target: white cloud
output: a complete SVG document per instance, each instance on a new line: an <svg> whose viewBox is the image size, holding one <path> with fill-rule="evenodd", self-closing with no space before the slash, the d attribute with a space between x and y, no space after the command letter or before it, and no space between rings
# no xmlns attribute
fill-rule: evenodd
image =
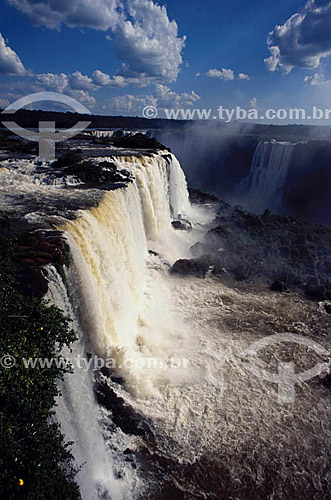
<svg viewBox="0 0 331 500"><path fill-rule="evenodd" d="M331 81L329 80L325 80L323 76L317 73L314 74L305 76L303 83L306 86L327 86L331 84Z"/></svg>
<svg viewBox="0 0 331 500"><path fill-rule="evenodd" d="M291 72L294 67L301 67L313 69L319 67L321 63L321 59L331 55L331 4L330 0L309 0L303 9L289 18L283 25L277 25L269 35L268 40L268 45L271 56L265 60L266 68L270 71L275 71L279 69L285 73Z"/></svg>
<svg viewBox="0 0 331 500"><path fill-rule="evenodd" d="M116 0L28 0L8 0L6 1L27 16L31 23L36 26L43 26L52 29L60 29L62 24L72 28L75 27L86 27L99 30L106 30L120 22L122 16L119 9L119 2Z"/></svg>
<svg viewBox="0 0 331 500"><path fill-rule="evenodd" d="M104 111L114 113L118 113L126 115L136 115L141 114L142 110L147 106L152 106L157 107L157 97L149 95L145 96L139 96L128 94L120 96L114 97L107 100L107 104L103 107Z"/></svg>
<svg viewBox="0 0 331 500"><path fill-rule="evenodd" d="M96 90L97 86L93 82L92 78L82 74L80 71L77 71L71 74L70 74L68 78L70 87L74 90Z"/></svg>
<svg viewBox="0 0 331 500"><path fill-rule="evenodd" d="M163 81L172 82L176 80L182 63L182 53L185 43L185 37L179 38L177 22L169 20L166 8L160 6L149 0L128 0L128 12L131 19L119 24L114 31L115 37L115 46L118 55L124 62L119 74L125 77L149 77Z"/></svg>
<svg viewBox="0 0 331 500"><path fill-rule="evenodd" d="M239 73L238 75L238 79L241 80L245 80L249 81L251 78L250 76L244 73Z"/></svg>
<svg viewBox="0 0 331 500"><path fill-rule="evenodd" d="M232 69L228 69L222 68L222 70L216 69L211 69L205 73L205 77L206 76L210 78L215 78L227 81L231 81L235 79L236 77L235 73ZM239 73L237 77L237 79L242 80L250 80L251 78L250 76L244 73ZM197 72L196 76L198 77L202 76L202 74Z"/></svg>
<svg viewBox="0 0 331 500"><path fill-rule="evenodd" d="M200 100L200 96L196 92L192 91L189 93L184 93L178 94L173 91L171 91L169 87L160 84L155 86L155 93L158 100L158 107L170 107L174 108L179 107L189 106L193 105L196 101Z"/></svg>
<svg viewBox="0 0 331 500"><path fill-rule="evenodd" d="M25 69L23 64L18 56L7 44L1 33L0 34L0 75L24 75L28 72Z"/></svg>
<svg viewBox="0 0 331 500"><path fill-rule="evenodd" d="M47 90L53 90L62 93L64 89L68 87L68 76L63 73L59 74L47 73L42 74L36 74L36 83L41 85Z"/></svg>
<svg viewBox="0 0 331 500"><path fill-rule="evenodd" d="M166 86L159 84L155 86L155 94L151 95L136 95L128 94L111 98L107 100L107 103L104 107L104 111L123 114L126 115L140 115L145 106L152 106L160 110L166 108L171 108L189 106L201 98L200 96L194 92L177 94L176 92L172 91Z"/></svg>
<svg viewBox="0 0 331 500"><path fill-rule="evenodd" d="M145 85L152 83L172 82L176 80L182 63L182 53L185 43L185 37L178 37L178 27L176 21L170 21L165 6L160 6L151 0L37 0L6 0L28 17L33 24L53 29L60 29L62 25L73 27L86 27L101 30L111 30L117 55L124 63L116 75L132 79L136 84Z"/></svg>
<svg viewBox="0 0 331 500"><path fill-rule="evenodd" d="M59 74L48 73L42 74L37 74L33 83L31 83L31 92L34 91L46 90L53 91L69 95L90 108L94 107L96 101L93 96L89 95L88 90L94 90L98 87L92 83L92 79L84 75L81 72L77 71L69 75L63 73Z"/></svg>
<svg viewBox="0 0 331 500"><path fill-rule="evenodd" d="M87 92L84 90L80 90L66 89L65 94L70 96L77 100L89 108L93 108L94 107L96 103L96 99Z"/></svg>
<svg viewBox="0 0 331 500"><path fill-rule="evenodd" d="M213 78L217 78L228 81L230 80L234 80L235 77L234 72L233 70L223 68L222 70L214 69L210 69L206 74L207 77Z"/></svg>
<svg viewBox="0 0 331 500"><path fill-rule="evenodd" d="M95 70L92 74L92 77L93 81L97 86L102 87L108 87L121 88L127 86L130 82L122 76L116 75L113 77L99 70Z"/></svg>

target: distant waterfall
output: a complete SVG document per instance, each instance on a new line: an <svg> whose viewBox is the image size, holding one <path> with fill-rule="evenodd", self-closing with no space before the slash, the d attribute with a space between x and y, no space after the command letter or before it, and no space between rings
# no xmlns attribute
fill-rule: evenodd
<svg viewBox="0 0 331 500"><path fill-rule="evenodd" d="M238 191L240 202L244 204L248 209L254 212L260 213L266 209L280 213L283 211L283 191L287 176L290 163L295 145L287 142L273 142L260 142L257 147L253 160L249 175L240 183Z"/></svg>

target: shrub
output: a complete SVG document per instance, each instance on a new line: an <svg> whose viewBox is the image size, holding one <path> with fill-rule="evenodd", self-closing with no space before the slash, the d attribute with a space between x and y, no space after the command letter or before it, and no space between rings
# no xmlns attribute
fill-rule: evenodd
<svg viewBox="0 0 331 500"><path fill-rule="evenodd" d="M25 499L30 500L75 500L80 498L79 490L74 478L77 471L72 464L72 456L57 423L54 419L55 398L59 395L58 382L66 372L71 370L67 367L58 367L54 364L51 368L24 368L23 358L59 358L63 345L69 346L76 338L74 332L69 328L70 320L57 308L36 297L26 297L20 293L16 279L16 271L13 262L12 240L0 235L0 356L10 355L16 359L16 364L12 369L0 367L0 420L1 436L0 481L1 497L7 500Z"/></svg>

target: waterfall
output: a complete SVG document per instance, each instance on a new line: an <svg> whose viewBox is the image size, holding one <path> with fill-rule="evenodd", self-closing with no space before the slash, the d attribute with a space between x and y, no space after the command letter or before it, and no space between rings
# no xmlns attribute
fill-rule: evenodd
<svg viewBox="0 0 331 500"><path fill-rule="evenodd" d="M171 261L180 256L185 245L185 235L174 230L171 225L172 217L182 214L190 215L190 207L185 177L177 160L171 155L153 155L137 157L125 156L111 159L121 168L125 168L133 174L135 180L126 187L105 192L102 200L97 207L77 212L77 218L62 225L60 229L64 231L71 250L72 265L66 272L66 286L52 267L48 274L50 282L49 298L74 320L74 327L80 337L72 353L64 352L65 356L75 364L78 357L86 358L87 353L93 353L106 360L112 359L120 376L124 378L128 390L133 394L156 395L156 380L161 374L156 370L151 373L135 366L135 362L147 360L151 355L153 345L164 342L163 327L175 331L178 326L167 311L166 297L162 275L162 262L165 257ZM77 476L83 500L95 500L99 498L118 500L135 497L131 491L139 489L139 481L133 472L125 469L125 465L116 463L119 453L112 454L111 446L103 436L104 431L100 423L100 408L94 399L93 372L75 368L74 374L66 376L61 389L63 395L58 402L57 414L67 441L74 441L73 452L77 465L86 464ZM152 248L162 253L162 257L151 256L148 251ZM149 266L150 259L158 259L158 266ZM121 480L116 479L116 469L121 468ZM167 358L166 349L163 345L163 355ZM164 319L160 327L160 313ZM109 441L114 442L113 434Z"/></svg>
<svg viewBox="0 0 331 500"><path fill-rule="evenodd" d="M107 448L98 423L99 417L99 409L94 397L93 378L93 373L77 366L77 359L86 359L88 344L88 339L83 335L76 309L75 293L68 294L68 289L75 290L75 280L71 271L67 270L67 286L65 286L60 276L52 266L48 266L49 290L46 298L59 307L69 317L73 319L73 328L80 334L78 340L73 346L72 351L66 348L62 355L74 366L74 373L65 375L64 381L60 383L61 395L58 399L56 409L57 418L61 425L61 429L65 436L66 441L73 441L72 452L75 459L75 465L82 468L76 479L79 485L81 494L83 500L97 500L101 498L108 500L125 500L125 492L130 491L133 486L130 482L130 475L126 473L122 482L116 479L114 471L114 458Z"/></svg>
<svg viewBox="0 0 331 500"><path fill-rule="evenodd" d="M141 357L137 341L148 321L145 313L149 305L146 301L146 264L148 257L148 249L152 248L165 254L168 260L173 261L182 255L183 235L179 235L171 226L171 213L187 214L189 207L188 195L185 178L178 162L173 156L165 158L161 156L143 157L120 157L116 161L131 171L136 180L127 187L106 192L102 201L98 206L87 211L80 211L76 220L68 222L61 228L67 233L77 277L77 282L81 303L81 314L84 318L84 325L95 351L99 356L114 359L123 376L136 387L143 382L131 377L132 373L123 368L123 359Z"/></svg>
<svg viewBox="0 0 331 500"><path fill-rule="evenodd" d="M274 212L282 213L283 209L283 191L295 145L287 142L273 142L260 142L257 147L249 174L246 178L242 180L239 186L238 191L240 202L250 210L254 212L260 213L266 209L269 209Z"/></svg>

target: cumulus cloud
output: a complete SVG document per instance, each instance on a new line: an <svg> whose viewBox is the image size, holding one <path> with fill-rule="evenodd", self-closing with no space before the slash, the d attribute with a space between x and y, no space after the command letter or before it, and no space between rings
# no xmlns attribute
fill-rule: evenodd
<svg viewBox="0 0 331 500"><path fill-rule="evenodd" d="M141 114L142 110L147 106L152 106L157 107L157 97L150 95L144 96L140 96L129 94L113 97L107 100L107 104L103 106L103 110L108 112L115 113L119 113L125 115L136 115Z"/></svg>
<svg viewBox="0 0 331 500"><path fill-rule="evenodd" d="M72 97L83 104L87 107L89 108L93 108L94 107L96 103L96 99L87 92L83 90L78 90L70 89L70 88L65 90L65 94L70 96Z"/></svg>
<svg viewBox="0 0 331 500"><path fill-rule="evenodd" d="M182 53L185 43L185 37L179 37L177 22L169 20L166 8L155 3L151 0L70 0L70 2L62 0L6 0L28 17L33 24L53 29L60 29L62 25L73 27L86 27L101 30L111 30L117 55L124 62L116 75L135 80L137 84L139 79L145 85L157 82L172 82L176 80L182 63Z"/></svg>
<svg viewBox="0 0 331 500"><path fill-rule="evenodd" d="M77 71L69 75L68 79L70 87L74 90L95 90L98 88L90 77L84 75L79 71Z"/></svg>
<svg viewBox="0 0 331 500"><path fill-rule="evenodd" d="M300 67L312 69L319 67L323 58L331 55L331 4L330 0L309 0L302 10L292 16L282 25L277 25L272 32L269 33L268 41L268 45L271 56L265 60L266 68L270 71L275 71L279 69L285 73L291 72L294 67Z"/></svg>
<svg viewBox="0 0 331 500"><path fill-rule="evenodd" d="M45 90L54 90L61 93L68 87L68 76L63 73L59 74L47 73L42 74L36 74L36 83L39 84L45 88Z"/></svg>
<svg viewBox="0 0 331 500"><path fill-rule="evenodd" d="M206 74L207 77L214 78L218 78L224 80L234 80L235 77L234 72L233 70L229 69L222 68L222 70L214 69L210 69Z"/></svg>
<svg viewBox="0 0 331 500"><path fill-rule="evenodd" d="M89 90L94 90L98 88L97 86L93 84L92 79L84 75L78 71L69 75L63 73L59 74L47 73L35 75L35 81L31 85L31 91L39 91L43 90L59 92L71 96L88 107L93 108L96 102L95 98L88 93Z"/></svg>
<svg viewBox="0 0 331 500"><path fill-rule="evenodd" d="M92 77L93 81L97 86L102 87L118 87L120 88L126 86L127 83L124 77L120 76L116 76L112 78L111 76L105 73L100 70L96 70L92 73Z"/></svg>
<svg viewBox="0 0 331 500"><path fill-rule="evenodd" d="M136 77L141 75L170 82L176 81L182 61L181 54L185 44L185 37L179 38L177 22L169 20L166 8L160 6L149 0L128 0L128 13L131 18L118 25L114 32L115 36L115 45L118 56L125 62L118 74L127 77Z"/></svg>
<svg viewBox="0 0 331 500"><path fill-rule="evenodd" d="M23 64L17 54L7 44L1 33L0 34L0 75L23 75L27 73L25 69Z"/></svg>
<svg viewBox="0 0 331 500"><path fill-rule="evenodd" d="M200 100L200 96L196 92L192 91L189 93L184 93L178 94L175 92L170 90L170 88L164 85L159 84L155 86L155 94L158 99L158 107L171 107L173 108L178 107L189 106L193 105L196 101Z"/></svg>
<svg viewBox="0 0 331 500"><path fill-rule="evenodd" d="M205 73L205 76L211 78L222 79L220 80L230 81L235 80L236 76L234 71L232 69L228 69L222 68L222 70L216 69L211 69ZM245 80L249 81L251 78L250 76L244 73L239 73L237 77L237 79L241 80ZM202 74L197 72L196 76L198 77L202 76Z"/></svg>
<svg viewBox="0 0 331 500"><path fill-rule="evenodd" d="M101 30L106 30L120 22L122 16L119 9L119 2L116 0L72 0L68 1L60 0L7 0L9 4L13 6L29 18L31 24L38 26L43 26L52 29L60 29L62 24L72 28L77 27L86 27Z"/></svg>
<svg viewBox="0 0 331 500"><path fill-rule="evenodd" d="M186 93L181 93L179 94L169 89L169 87L159 84L155 85L155 93L150 95L136 95L128 94L111 98L107 100L107 103L104 107L104 111L115 113L120 113L126 115L130 115L134 114L139 115L146 106L152 106L158 109L181 107L193 105L196 101L200 99L200 96L193 91Z"/></svg>

